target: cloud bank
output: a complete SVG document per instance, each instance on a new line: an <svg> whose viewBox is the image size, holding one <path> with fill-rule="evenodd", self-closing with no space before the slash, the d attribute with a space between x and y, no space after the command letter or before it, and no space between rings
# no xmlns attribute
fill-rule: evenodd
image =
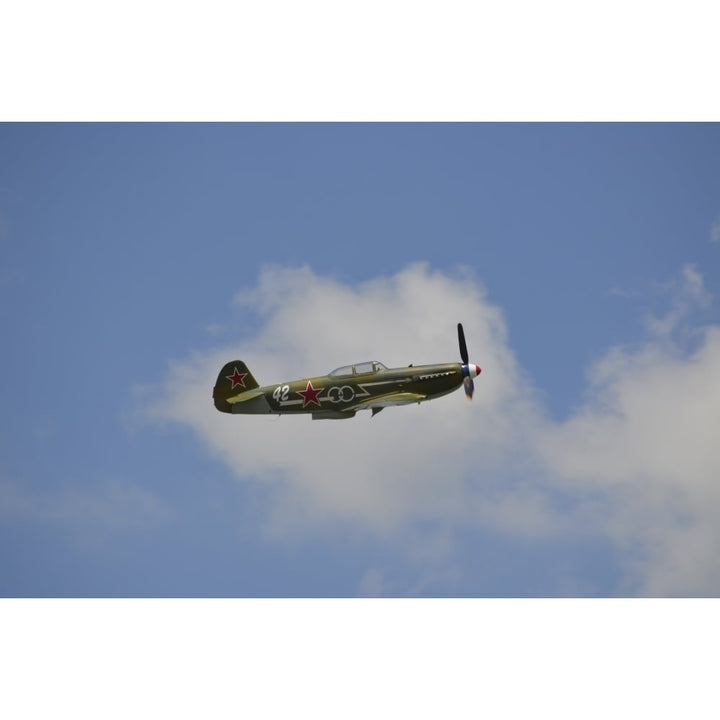
<svg viewBox="0 0 720 720"><path fill-rule="evenodd" d="M446 275L419 263L391 276L355 284L316 275L310 268L265 268L255 285L234 297L238 318L252 318L250 333L237 342L175 362L147 413L156 421L169 421L190 427L204 445L242 481L263 488L267 502L262 520L263 531L275 538L299 537L342 529L370 535L413 555L433 558L437 568L452 568L460 531L475 530L537 542L572 542L589 535L612 542L622 556L622 580L616 594L665 595L720 595L720 573L716 559L720 544L720 454L716 442L720 421L720 326L689 332L692 307L710 302L697 269L686 267L672 289L673 301L666 317L649 319L647 336L633 348L613 347L588 371L588 391L581 406L564 422L551 421L533 384L514 357L503 312L491 302L482 284L468 270ZM219 368L231 358L244 359L262 385L322 373L348 363L376 358L390 366L457 360L456 322L464 323L471 359L484 367L471 404L458 392L423 405L389 409L374 419L366 412L347 422L313 422L307 417L232 417L215 412L209 396ZM359 583L379 591L386 583L372 568ZM418 543L417 524L431 525L439 530Z"/></svg>

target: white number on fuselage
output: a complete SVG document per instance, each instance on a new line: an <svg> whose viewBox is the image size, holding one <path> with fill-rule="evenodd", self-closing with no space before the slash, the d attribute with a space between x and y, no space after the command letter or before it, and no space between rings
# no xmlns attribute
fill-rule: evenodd
<svg viewBox="0 0 720 720"><path fill-rule="evenodd" d="M273 397L278 403L282 402L286 402L288 399L289 385L283 385L277 387L273 392Z"/></svg>

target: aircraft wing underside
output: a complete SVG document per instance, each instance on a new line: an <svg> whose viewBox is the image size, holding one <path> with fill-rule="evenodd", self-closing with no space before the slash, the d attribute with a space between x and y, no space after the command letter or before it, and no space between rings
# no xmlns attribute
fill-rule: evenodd
<svg viewBox="0 0 720 720"><path fill-rule="evenodd" d="M426 395L416 393L404 392L393 392L382 395L367 398L353 405L343 409L344 412L355 411L372 407L386 407L416 403L426 399Z"/></svg>

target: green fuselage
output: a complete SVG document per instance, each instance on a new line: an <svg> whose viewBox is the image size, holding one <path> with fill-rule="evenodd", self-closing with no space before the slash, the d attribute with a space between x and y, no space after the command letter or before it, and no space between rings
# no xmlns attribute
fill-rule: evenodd
<svg viewBox="0 0 720 720"><path fill-rule="evenodd" d="M374 414L385 407L426 401L450 393L463 384L462 364L450 363L388 369L376 361L344 367L326 375L242 390L234 394L215 389L216 406L220 411L236 414L286 414L311 413L315 419L342 419L354 416L357 410L372 409ZM242 374L229 362L217 380L220 385L224 378L235 386ZM250 385L255 379L250 375Z"/></svg>

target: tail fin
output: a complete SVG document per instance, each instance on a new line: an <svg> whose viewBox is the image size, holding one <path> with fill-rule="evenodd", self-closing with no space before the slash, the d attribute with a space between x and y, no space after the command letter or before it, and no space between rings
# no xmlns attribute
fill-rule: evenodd
<svg viewBox="0 0 720 720"><path fill-rule="evenodd" d="M228 398L236 396L246 391L259 387L259 385L243 361L235 360L224 365L219 374L213 390L213 398L215 406L220 412L231 413L231 406L227 401Z"/></svg>

